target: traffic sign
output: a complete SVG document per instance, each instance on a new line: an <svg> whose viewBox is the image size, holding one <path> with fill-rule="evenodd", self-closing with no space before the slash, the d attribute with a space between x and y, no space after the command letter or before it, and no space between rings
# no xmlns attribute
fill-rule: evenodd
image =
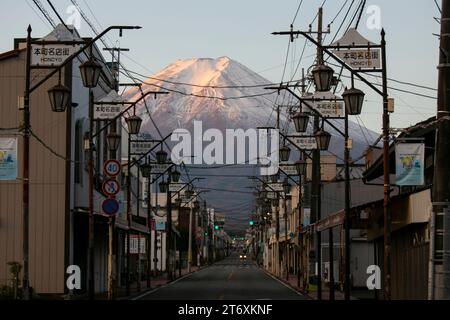
<svg viewBox="0 0 450 320"><path fill-rule="evenodd" d="M104 163L104 173L108 176L110 177L114 177L118 176L121 171L121 165L119 161L115 160L109 160Z"/></svg>
<svg viewBox="0 0 450 320"><path fill-rule="evenodd" d="M110 197L114 197L115 196L119 193L120 189L120 186L118 182L113 178L106 180L103 182L102 189L104 194Z"/></svg>
<svg viewBox="0 0 450 320"><path fill-rule="evenodd" d="M104 200L102 204L102 212L106 215L114 216L119 210L119 204L117 200L112 198L111 198Z"/></svg>

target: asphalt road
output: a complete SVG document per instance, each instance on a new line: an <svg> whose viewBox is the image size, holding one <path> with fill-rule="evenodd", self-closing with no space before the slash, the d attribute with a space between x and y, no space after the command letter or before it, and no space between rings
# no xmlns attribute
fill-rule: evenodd
<svg viewBox="0 0 450 320"><path fill-rule="evenodd" d="M268 275L249 259L244 261L239 260L239 255L235 253L222 261L179 280L150 292L146 295L138 298L142 300L305 300L306 298L275 279Z"/></svg>

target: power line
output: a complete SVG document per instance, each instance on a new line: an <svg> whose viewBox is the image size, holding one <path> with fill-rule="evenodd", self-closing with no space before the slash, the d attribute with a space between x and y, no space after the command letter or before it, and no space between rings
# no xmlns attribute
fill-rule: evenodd
<svg viewBox="0 0 450 320"><path fill-rule="evenodd" d="M293 25L294 24L300 9L303 3L303 0L301 0L298 6L292 22L291 24Z"/></svg>
<svg viewBox="0 0 450 320"><path fill-rule="evenodd" d="M175 93L187 96L216 100L226 101L229 100L234 100L252 98L271 95L277 92L277 90L272 91L264 93L249 95L238 96L232 97L222 97L214 96L202 95L190 93L186 93L182 91L174 89L170 89L166 87L144 81L142 81L142 84L155 87L166 91ZM121 71L122 75L128 76L125 72Z"/></svg>

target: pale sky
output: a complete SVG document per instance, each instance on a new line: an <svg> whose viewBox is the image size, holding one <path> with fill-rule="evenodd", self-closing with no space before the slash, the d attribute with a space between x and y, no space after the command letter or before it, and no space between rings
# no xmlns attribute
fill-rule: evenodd
<svg viewBox="0 0 450 320"><path fill-rule="evenodd" d="M143 30L125 32L123 38L119 38L117 33L109 33L110 42L120 41L121 46L132 49L127 55L133 60L123 57L123 62L127 68L148 75L155 73L178 59L227 56L240 62L269 80L277 83L281 81L288 42L288 37L274 36L270 32L287 30L292 22L300 0L271 1L267 0L238 0L217 1L211 0L171 1L131 0L125 1L109 0L77 0L80 6L99 31L110 25L141 25ZM381 10L382 24L387 33L388 53L388 76L394 79L437 88L438 38L432 33L439 33L440 25L432 18L440 15L433 0L368 0L366 6L377 5ZM45 36L50 30L49 24L45 23L31 0L2 0L0 14L1 27L0 52L11 50L14 37L25 37L27 25L31 23L34 37ZM392 128L406 127L435 114L436 100L421 97L390 90L390 96L396 100L396 111L391 118ZM362 120L369 129L381 132L381 100L357 81L356 85L367 93L367 101L364 106ZM294 24L295 29L307 29L323 0L304 0ZM291 79L304 45L304 39L300 38L292 46L284 80ZM324 23L325 27L335 17L345 0L327 0L324 6ZM368 16L365 12L362 17L359 30L365 37L374 42L379 42L379 30L367 30L366 23ZM52 0L65 21L69 16L66 12L72 2L68 0ZM331 27L332 34L325 39L325 43L331 40L338 28L352 0L348 0L346 6ZM307 46L301 66L307 69L312 62L313 46ZM82 36L92 36L92 30L83 22L80 31ZM391 82L389 86L413 91L418 90L413 87ZM436 91L420 89L421 94L436 96ZM58 21L46 1L42 1L54 20ZM350 16L360 1L355 0ZM293 77L299 79L300 73Z"/></svg>

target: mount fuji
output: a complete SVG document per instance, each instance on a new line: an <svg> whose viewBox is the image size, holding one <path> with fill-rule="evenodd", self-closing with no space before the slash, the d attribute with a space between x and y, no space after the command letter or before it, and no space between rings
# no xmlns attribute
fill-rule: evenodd
<svg viewBox="0 0 450 320"><path fill-rule="evenodd" d="M183 128L192 132L194 121L202 121L204 130L214 128L223 131L227 129L243 129L274 126L276 121L275 104L297 104L296 99L285 92L265 90L266 86L274 86L271 82L240 63L227 57L221 57L216 59L200 58L177 61L142 82L142 91L170 91L168 95L149 96L136 108L143 121L141 132L149 134L156 139L167 136L176 129ZM227 214L227 231L242 231L243 224L253 209L254 198L250 189L253 183L246 177L255 175L259 172L255 166L216 167L218 166L195 168L189 167L190 177L203 176L208 177L197 185L201 188L211 189L206 196L209 203L219 212ZM377 133L368 130L349 120L349 131L353 142L352 157L358 157L378 137ZM330 151L339 157L343 157L343 138L330 127L325 127L332 135ZM124 96L131 101L138 99L142 94L139 89L133 88ZM292 123L284 128L286 116L284 111L280 121L284 129L291 133L295 132ZM343 120L332 120L335 126L343 130ZM293 152L291 161L298 159L298 152ZM312 133L311 126L307 132Z"/></svg>

